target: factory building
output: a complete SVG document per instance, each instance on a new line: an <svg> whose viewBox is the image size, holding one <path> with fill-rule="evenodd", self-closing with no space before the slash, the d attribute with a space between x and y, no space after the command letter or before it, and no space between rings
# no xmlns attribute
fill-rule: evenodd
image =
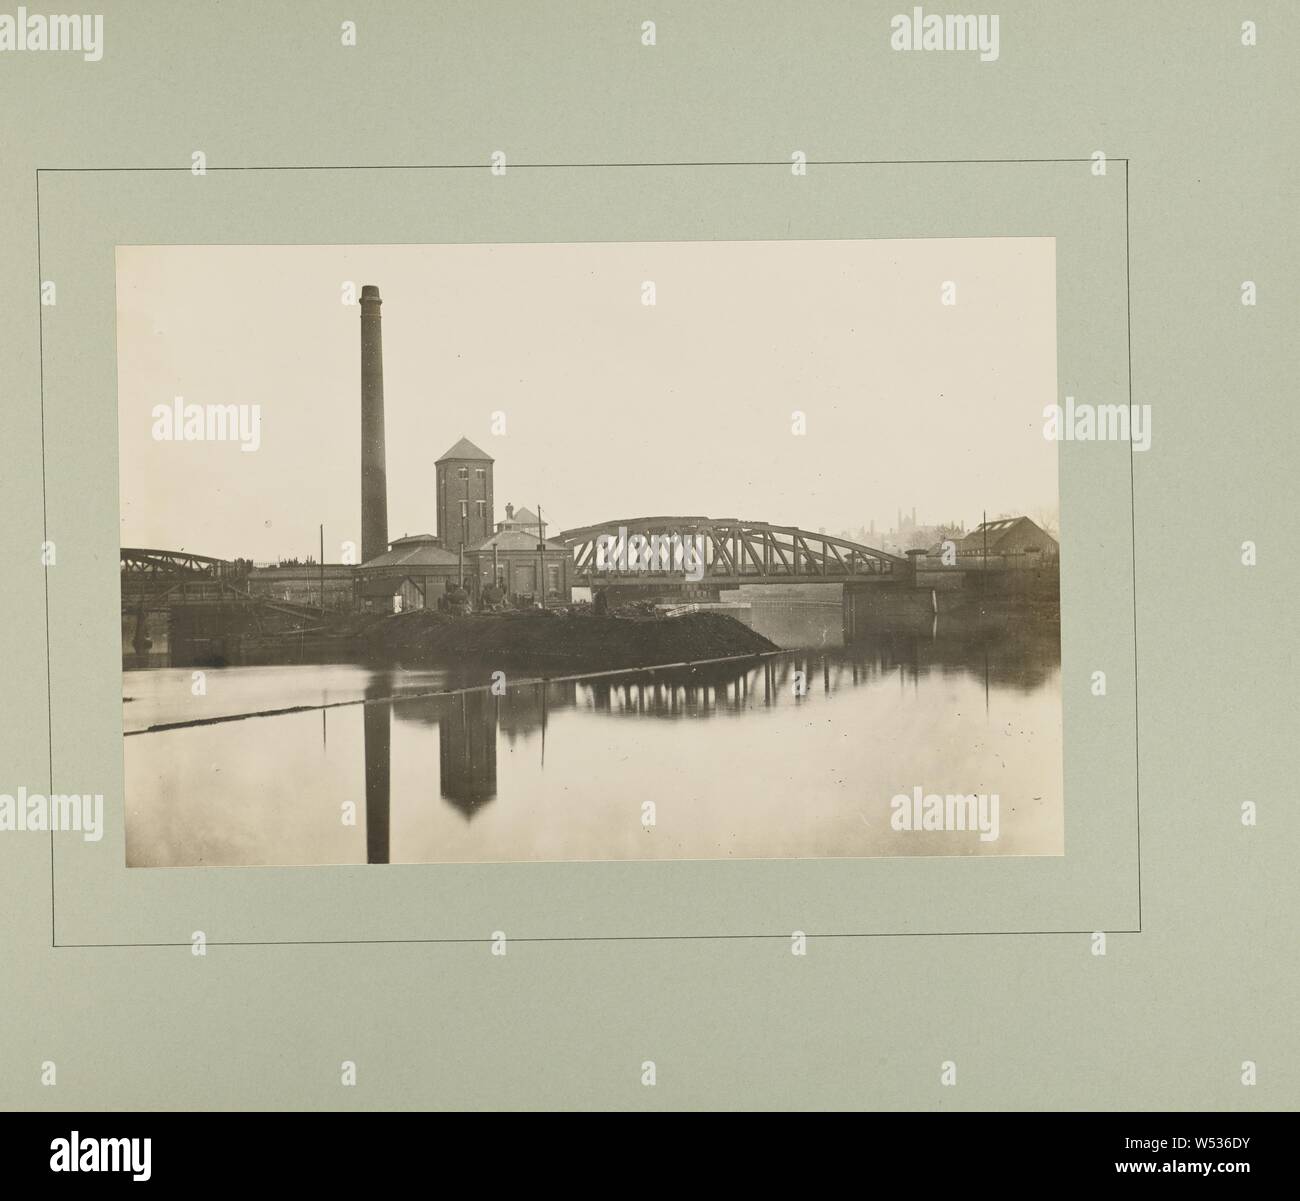
<svg viewBox="0 0 1300 1201"><path fill-rule="evenodd" d="M478 593L495 580L498 588L510 596L540 600L539 586L544 586L546 605L567 603L569 596L569 572L573 553L565 544L539 538L537 534L503 528L490 536L473 549Z"/></svg>
<svg viewBox="0 0 1300 1201"><path fill-rule="evenodd" d="M414 608L437 607L438 598L446 594L448 587L459 582L460 556L441 547L433 534L417 534L396 539L386 552L362 564L358 569L361 607L368 610L407 611Z"/></svg>
<svg viewBox="0 0 1300 1201"><path fill-rule="evenodd" d="M379 291L373 284L362 290L361 385L363 563L356 569L358 602L363 609L390 611L436 607L449 591L464 589L473 608L504 595L518 604L564 604L569 598L572 553L566 545L545 539L545 525L529 510L506 505L506 519L499 524L495 520L493 458L463 436L435 462L435 500L436 534L405 535L390 542L387 535L387 506Z"/></svg>

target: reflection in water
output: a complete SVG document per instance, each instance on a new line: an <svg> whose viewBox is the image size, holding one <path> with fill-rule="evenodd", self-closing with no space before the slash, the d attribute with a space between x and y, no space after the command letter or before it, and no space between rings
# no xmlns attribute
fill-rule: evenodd
<svg viewBox="0 0 1300 1201"><path fill-rule="evenodd" d="M496 797L496 744L498 725L499 699L479 688L445 697L427 697L393 703L390 707L397 720L437 728L440 795L457 807L467 820L472 818L479 808Z"/></svg>
<svg viewBox="0 0 1300 1201"><path fill-rule="evenodd" d="M388 863L390 852L390 789L392 704L387 702L368 703L363 706L366 805L365 816L367 863Z"/></svg>
<svg viewBox="0 0 1300 1201"><path fill-rule="evenodd" d="M329 676L338 695L367 701L329 710L328 719L309 711L127 737L127 860L132 865L440 862L938 854L1060 854L1063 850L1058 626L1054 622L970 629L927 618L921 627L864 633L844 645L826 645L823 606L808 619L805 649L736 664L510 686L500 697L486 687L433 696L409 696L429 686L429 674L351 668L365 678ZM918 786L933 792L998 792L1002 799L1002 836L993 844L960 832L899 833L889 828L889 798ZM168 672L130 672L127 687L152 718L174 719L182 703ZM339 822L340 806L365 800L362 828ZM777 624L790 642L798 606L781 606ZM226 669L232 672L338 672L336 667ZM649 830L639 821L643 801L655 800L659 820ZM263 684L240 676L237 687L261 699ZM291 695L310 693L317 681L296 676ZM209 693L219 693L223 669L209 671ZM762 630L763 606L755 606L755 625Z"/></svg>
<svg viewBox="0 0 1300 1201"><path fill-rule="evenodd" d="M496 699L483 690L470 693L461 693L452 700L443 719L439 750L441 796L456 806L469 820L481 806L495 798L497 785L496 756Z"/></svg>

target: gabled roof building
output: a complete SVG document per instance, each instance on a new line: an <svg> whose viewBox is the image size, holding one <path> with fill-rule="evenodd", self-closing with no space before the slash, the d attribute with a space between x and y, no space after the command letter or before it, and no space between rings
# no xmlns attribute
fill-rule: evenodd
<svg viewBox="0 0 1300 1201"><path fill-rule="evenodd" d="M969 533L957 543L957 553L961 557L987 554L1000 556L1031 553L1041 554L1044 558L1057 556L1059 549L1058 541L1026 516L1019 516L984 522Z"/></svg>

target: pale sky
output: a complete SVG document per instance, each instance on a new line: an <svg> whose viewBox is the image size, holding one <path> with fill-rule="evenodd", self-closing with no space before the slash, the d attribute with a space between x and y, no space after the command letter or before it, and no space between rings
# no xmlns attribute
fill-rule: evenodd
<svg viewBox="0 0 1300 1201"><path fill-rule="evenodd" d="M926 523L1057 508L1057 447L1042 437L1042 409L1056 400L1055 241L1049 238L379 246L126 246L117 248L121 543L259 560L317 554L319 523L325 523L326 561L339 561L341 542L360 539L359 428L359 306L340 303L343 281L378 285L382 296L389 535L435 531L434 461L463 434L495 458L496 520L507 502L542 509L552 531L617 518L664 514L734 517L833 531L871 524L888 530L900 506ZM235 443L154 441L152 409L181 395L187 404L259 404L261 447L247 454ZM806 413L807 434L791 435L794 410ZM957 304L940 304L942 284L955 281ZM642 281L655 282L656 305L642 305ZM490 432L496 410L506 414L506 434Z"/></svg>

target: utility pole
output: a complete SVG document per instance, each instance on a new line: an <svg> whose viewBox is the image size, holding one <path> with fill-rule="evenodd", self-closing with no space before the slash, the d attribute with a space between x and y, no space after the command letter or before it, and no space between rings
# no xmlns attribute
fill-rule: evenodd
<svg viewBox="0 0 1300 1201"><path fill-rule="evenodd" d="M987 554L988 550L987 543L987 511L982 511L983 552L982 591L987 591Z"/></svg>
<svg viewBox="0 0 1300 1201"><path fill-rule="evenodd" d="M323 522L319 526L320 532L320 605L323 616L325 609L325 586L323 528Z"/></svg>
<svg viewBox="0 0 1300 1201"><path fill-rule="evenodd" d="M538 534L539 572L539 588L542 608L546 609L546 594L545 561L544 554L545 550L544 529L541 507L538 503Z"/></svg>

